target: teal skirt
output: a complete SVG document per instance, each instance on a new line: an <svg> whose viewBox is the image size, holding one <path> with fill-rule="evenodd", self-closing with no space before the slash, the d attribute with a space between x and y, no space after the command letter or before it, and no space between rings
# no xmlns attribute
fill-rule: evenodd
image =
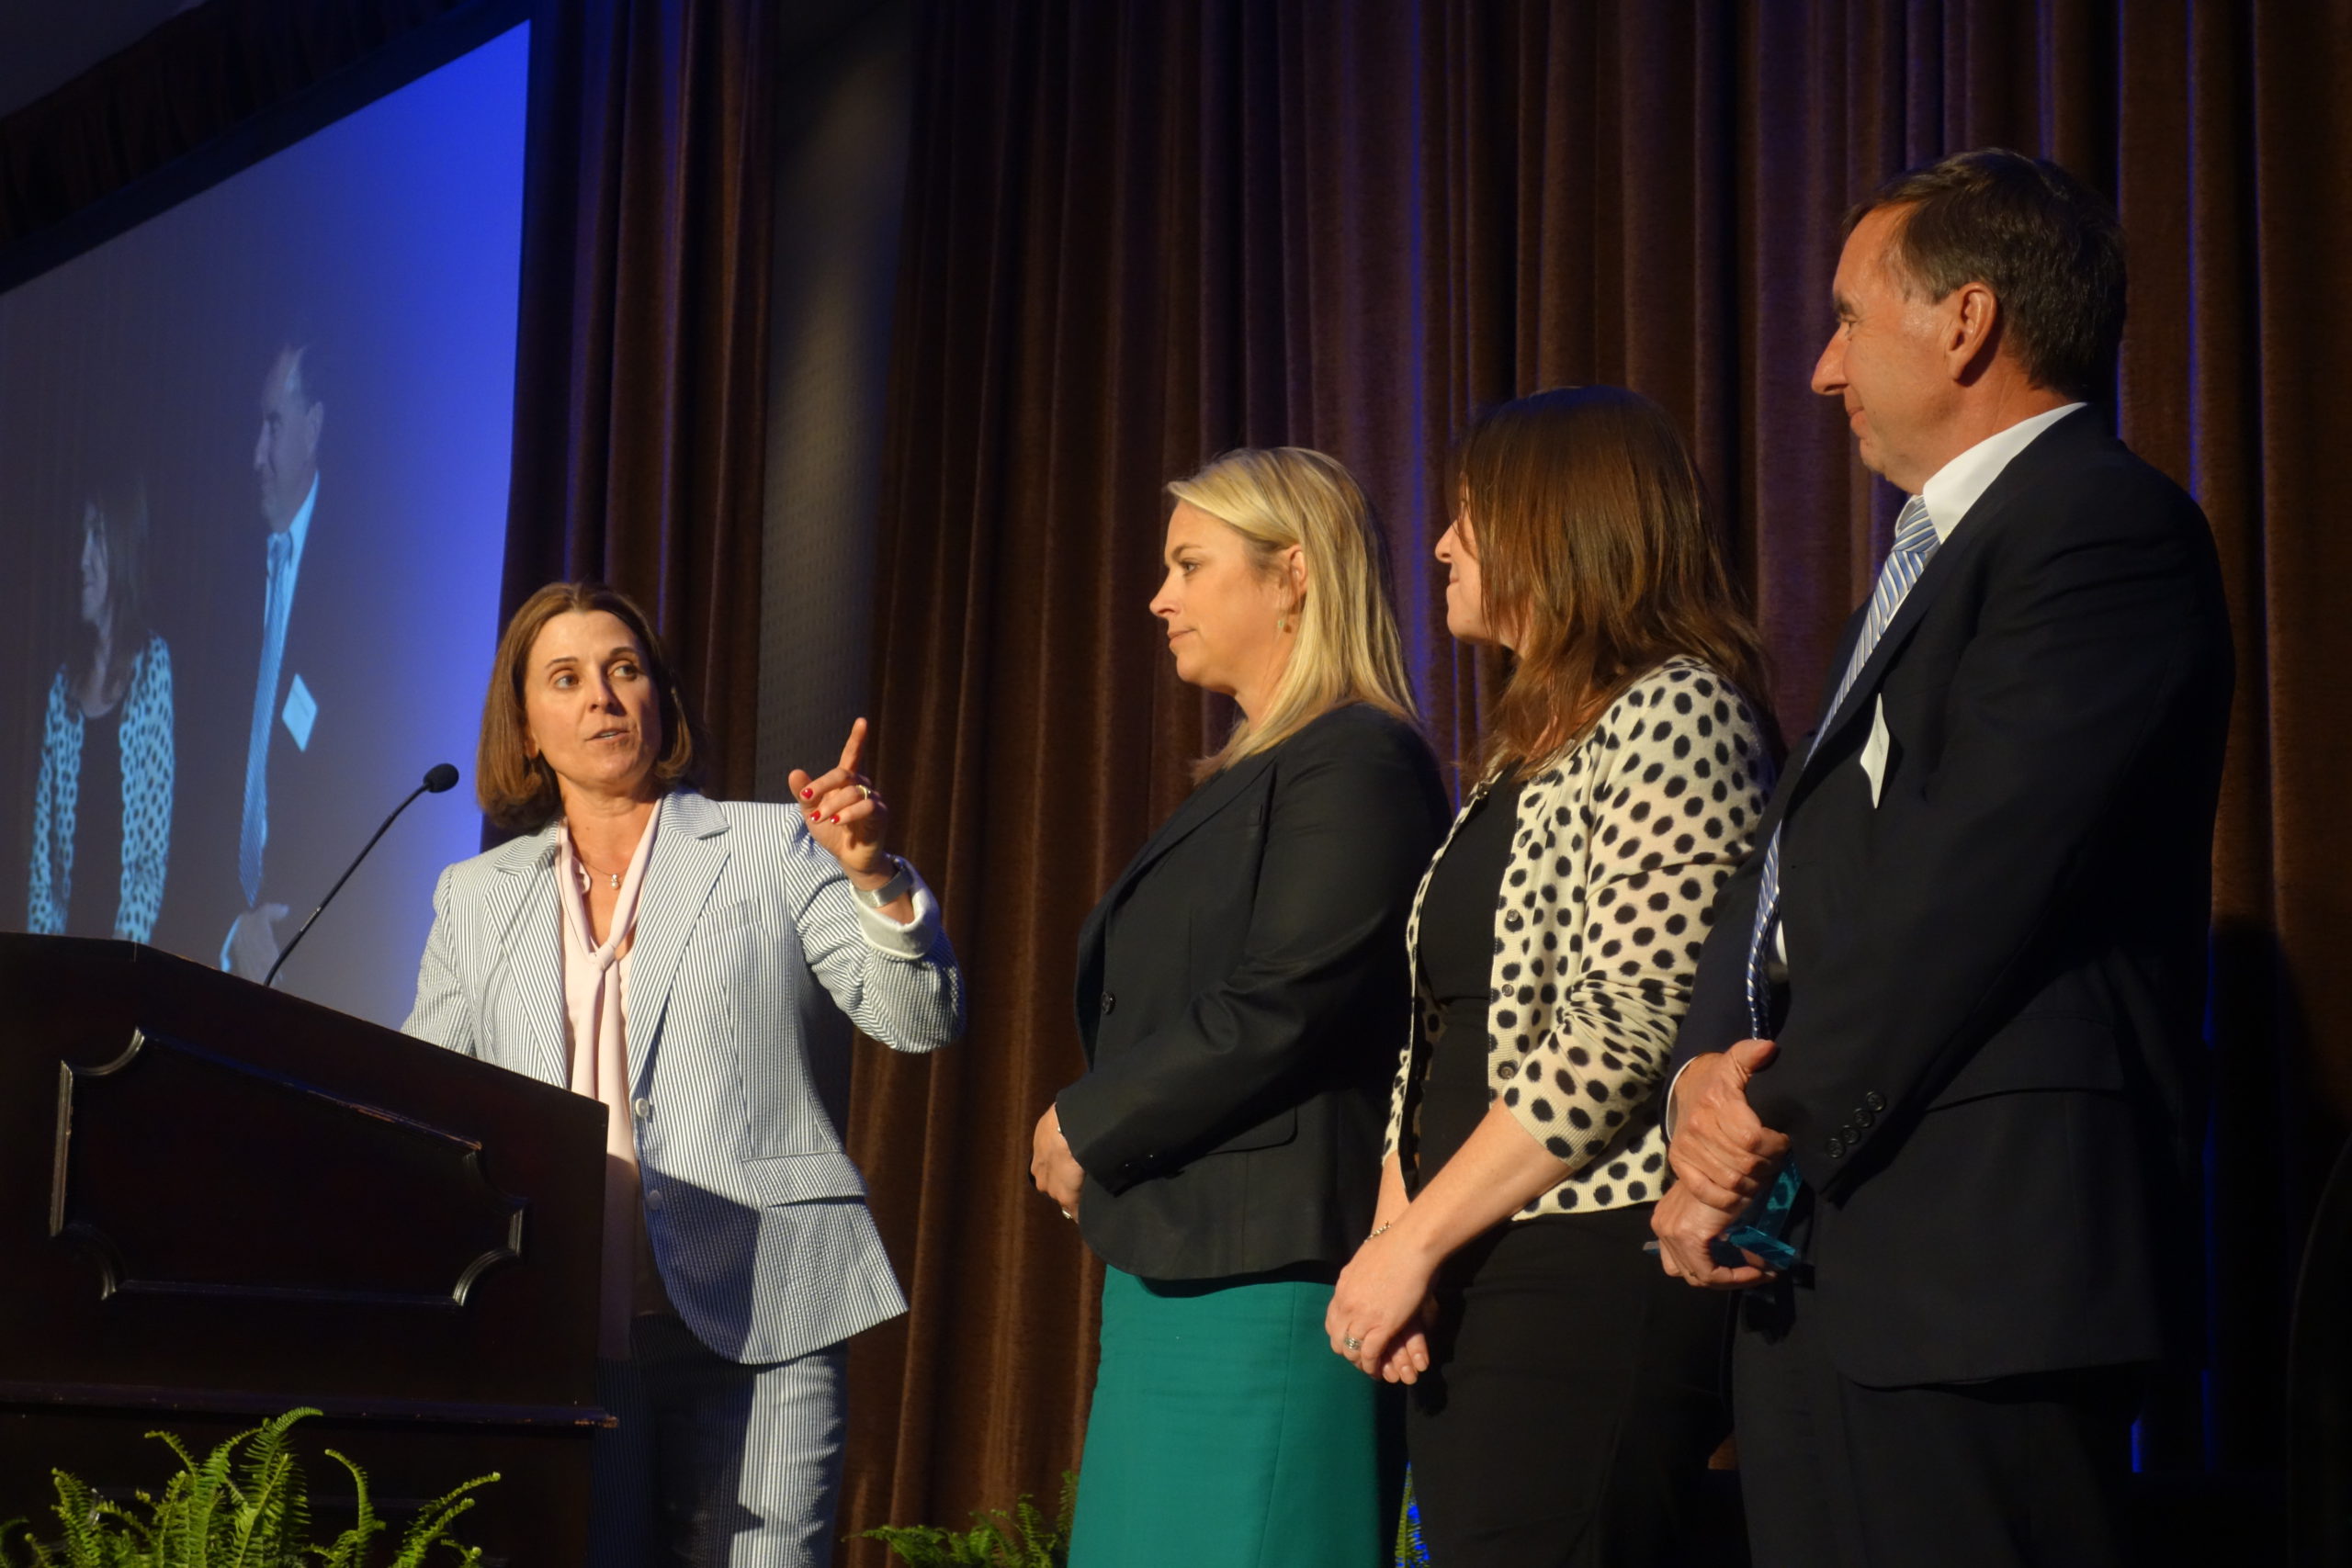
<svg viewBox="0 0 2352 1568"><path fill-rule="evenodd" d="M1396 1390L1359 1371L1330 1351L1323 1322L1333 1292L1330 1284L1266 1275L1226 1281L1151 1281L1109 1269L1102 1294L1101 1359L1080 1473L1069 1568L1374 1568L1393 1562L1403 1462Z"/></svg>

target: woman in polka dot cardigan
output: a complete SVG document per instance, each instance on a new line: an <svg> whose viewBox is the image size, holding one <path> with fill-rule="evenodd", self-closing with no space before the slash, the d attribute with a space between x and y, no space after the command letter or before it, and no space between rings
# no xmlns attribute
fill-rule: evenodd
<svg viewBox="0 0 2352 1568"><path fill-rule="evenodd" d="M1726 1303L1665 1279L1644 1251L1651 1210L1668 1179L1657 1100L1719 888L1747 852L1774 769L1754 705L1761 658L1706 525L1691 461L1666 414L1632 392L1597 387L1546 392L1500 406L1473 424L1460 457L1461 510L1435 552L1448 567L1447 623L1457 638L1510 649L1514 666L1494 705L1476 783L1419 888L1409 934L1417 1009L1394 1089L1375 1225L1339 1281L1328 1320L1333 1349L1370 1374L1410 1384L1408 1443L1426 1540L1444 1568L1589 1564L1623 1568L1676 1561L1679 1496L1724 1431L1718 1379Z"/></svg>

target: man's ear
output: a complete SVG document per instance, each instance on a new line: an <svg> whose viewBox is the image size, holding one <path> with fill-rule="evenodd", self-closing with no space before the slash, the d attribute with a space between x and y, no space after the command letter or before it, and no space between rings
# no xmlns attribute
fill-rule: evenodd
<svg viewBox="0 0 2352 1568"><path fill-rule="evenodd" d="M1997 345L2003 321L1998 301L1991 288L1979 280L1960 285L1950 298L1943 347L1949 367L1955 379L1972 379L1987 367Z"/></svg>
<svg viewBox="0 0 2352 1568"><path fill-rule="evenodd" d="M325 412L323 401L311 403L305 417L308 427L308 443L314 455L322 428Z"/></svg>

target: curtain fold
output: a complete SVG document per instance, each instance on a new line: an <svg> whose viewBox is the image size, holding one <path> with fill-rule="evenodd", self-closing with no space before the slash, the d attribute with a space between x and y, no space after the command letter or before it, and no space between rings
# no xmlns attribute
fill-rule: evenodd
<svg viewBox="0 0 2352 1568"><path fill-rule="evenodd" d="M532 118L518 346L514 462L502 615L548 580L597 577L628 592L648 607L717 743L706 777L721 795L748 795L754 771L765 433L777 7L753 0L544 0L534 10Z"/></svg>
<svg viewBox="0 0 2352 1568"><path fill-rule="evenodd" d="M1772 706L1791 737L1811 727L1838 629L1867 589L1898 500L1858 467L1837 409L1810 394L1846 208L1892 172L1972 145L1999 144L2056 158L2118 199L2131 240L2134 301L2114 403L2123 436L2200 497L2222 545L2242 657L2217 863L2211 1213L2177 1217L2185 1247L2213 1265L2211 1376L2167 1388L2143 1432L2143 1461L2169 1470L2276 1468L2286 1298L2316 1181L2352 1113L2352 1017L2331 940L2346 929L2330 687L2352 649L2329 601L2352 549L2322 525L2352 315L2329 279L2346 252L2352 126L2333 86L2352 59L2346 14L2173 0L1799 0L1770 6L1494 3L1050 5L935 0L923 9L877 583L877 720L910 851L941 886L975 999L967 1044L926 1065L861 1057L851 1133L887 1235L914 1288L911 1318L857 1342L847 1525L938 1519L1051 1489L1076 1456L1091 1383L1097 1269L1024 1178L1030 1124L1080 1063L1069 995L1076 928L1230 716L1172 681L1148 616L1167 480L1231 445L1295 442L1330 450L1363 479L1396 550L1400 615L1420 695L1442 754L1473 744L1485 671L1449 642L1429 547L1446 523L1445 448L1477 404L1561 382L1620 380L1661 401L1690 438L1773 659Z"/></svg>

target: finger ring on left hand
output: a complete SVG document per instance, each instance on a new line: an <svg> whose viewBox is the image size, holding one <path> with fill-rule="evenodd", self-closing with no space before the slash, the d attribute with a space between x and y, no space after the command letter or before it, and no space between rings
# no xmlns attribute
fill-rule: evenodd
<svg viewBox="0 0 2352 1568"><path fill-rule="evenodd" d="M1342 1343L1345 1348L1350 1351L1361 1351L1363 1343L1360 1337L1352 1336L1343 1337Z"/></svg>
<svg viewBox="0 0 2352 1568"><path fill-rule="evenodd" d="M876 796L876 791L868 784L863 782L858 782L855 786L862 792L863 798L872 801Z"/></svg>

